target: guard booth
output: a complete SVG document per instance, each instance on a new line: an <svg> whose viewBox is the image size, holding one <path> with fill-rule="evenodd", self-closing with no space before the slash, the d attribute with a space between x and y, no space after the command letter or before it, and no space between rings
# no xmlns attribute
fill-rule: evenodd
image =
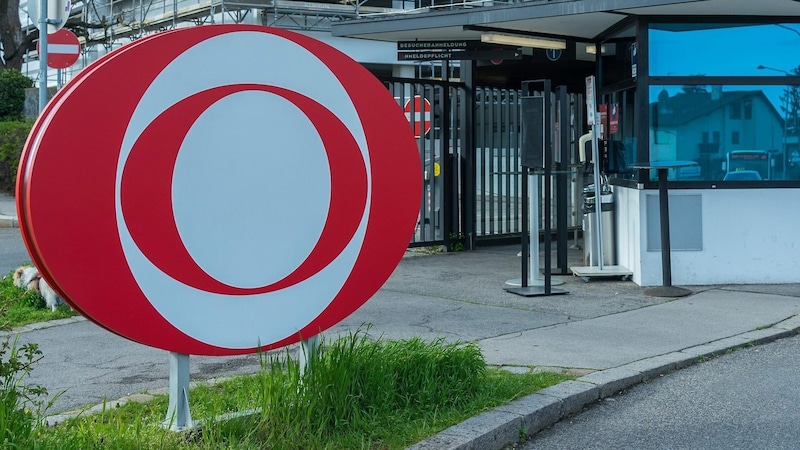
<svg viewBox="0 0 800 450"><path fill-rule="evenodd" d="M800 235L794 231L800 220L800 210L785 206L800 203L800 165L797 155L800 78L800 61L792 57L800 44L800 18L797 1L679 0L567 0L558 2L484 3L476 7L438 11L345 21L333 25L333 35L395 41L423 39L456 39L485 40L506 37L505 44L522 50L523 58L494 64L490 61L462 61L459 78L466 86L467 96L483 89L517 90L525 79L551 79L555 86L566 85L571 93L583 92L583 80L591 74L597 77L596 103L607 105L609 117L606 133L611 153L620 162L609 174L615 209L617 262L633 271L633 281L645 287L661 284L662 254L671 252L675 284L768 283L800 282L800 261L792 250L800 245ZM669 190L671 247L662 249L657 165L652 162L691 162L670 167L666 174ZM514 233L479 233L478 210L487 211L476 198L476 215L462 215L461 229L473 234L472 245L491 236L501 239ZM487 148L492 158L501 151L476 144L466 161L475 161L474 187L464 180L461 196L480 195L479 153ZM489 188L500 171L489 169L483 189ZM748 161L742 151L759 152L760 159ZM513 197L488 199L504 207Z"/></svg>

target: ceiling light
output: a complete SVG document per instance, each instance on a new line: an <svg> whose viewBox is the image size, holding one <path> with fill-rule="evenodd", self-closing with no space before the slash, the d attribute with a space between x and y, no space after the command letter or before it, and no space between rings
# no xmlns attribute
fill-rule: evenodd
<svg viewBox="0 0 800 450"><path fill-rule="evenodd" d="M586 53L590 54L594 54L593 55L597 53L597 46L593 44L587 44L586 49ZM601 44L601 50L604 54L605 52L605 46Z"/></svg>
<svg viewBox="0 0 800 450"><path fill-rule="evenodd" d="M508 45L521 47L525 47L562 50L566 49L566 42L562 40L549 39L537 37L526 36L495 33L488 32L481 35L481 42L486 43Z"/></svg>

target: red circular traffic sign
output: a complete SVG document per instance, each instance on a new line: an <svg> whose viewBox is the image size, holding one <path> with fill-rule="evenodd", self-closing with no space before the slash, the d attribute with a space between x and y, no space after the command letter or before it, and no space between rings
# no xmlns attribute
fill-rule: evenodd
<svg viewBox="0 0 800 450"><path fill-rule="evenodd" d="M430 131L431 125L431 107L430 103L426 98L416 95L413 99L413 108L411 100L407 100L404 106L404 110L407 120L412 124L413 132L415 138L420 138L424 132L425 135Z"/></svg>
<svg viewBox="0 0 800 450"><path fill-rule="evenodd" d="M98 60L64 87L35 124L21 158L17 187L22 235L34 261L73 307L95 322L131 340L178 353L215 355L247 353L286 345L314 335L342 320L369 299L395 269L413 233L421 192L419 156L408 125L386 88L359 64L324 43L284 30L242 25L212 25L176 30L138 41ZM104 130L87 143L72 140L74 117L90 102L108 101L98 126ZM208 54L226 54L216 70L207 70ZM261 58L247 58L255 50L268 52ZM293 61L274 71L275 61Z"/></svg>
<svg viewBox="0 0 800 450"><path fill-rule="evenodd" d="M78 38L70 31L65 29L61 29L48 35L48 56L47 66L56 69L64 69L71 66L78 60L80 53L80 44ZM37 53L41 51L37 42Z"/></svg>

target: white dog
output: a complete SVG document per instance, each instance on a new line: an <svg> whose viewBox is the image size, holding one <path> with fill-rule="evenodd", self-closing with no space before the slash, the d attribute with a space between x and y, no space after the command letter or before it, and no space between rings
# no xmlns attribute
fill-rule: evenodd
<svg viewBox="0 0 800 450"><path fill-rule="evenodd" d="M54 312L59 305L65 304L64 300L59 296L46 280L41 275L38 269L32 266L21 266L15 270L13 277L13 284L17 287L38 292L44 299L47 306Z"/></svg>
<svg viewBox="0 0 800 450"><path fill-rule="evenodd" d="M40 276L39 270L32 266L21 266L16 269L13 275L13 283L16 287L31 290L38 291L38 283Z"/></svg>

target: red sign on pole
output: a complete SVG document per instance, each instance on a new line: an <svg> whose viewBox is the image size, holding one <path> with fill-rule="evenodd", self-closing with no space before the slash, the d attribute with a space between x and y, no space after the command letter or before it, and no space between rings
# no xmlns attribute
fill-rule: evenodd
<svg viewBox="0 0 800 450"><path fill-rule="evenodd" d="M378 80L358 63L328 45L299 33L253 25L211 25L185 28L144 37L103 56L71 79L46 106L34 125L22 156L16 194L21 212L20 230L32 260L71 307L102 327L140 343L186 355L236 355L282 347L313 336L338 323L365 303L391 274L407 248L417 220L422 185L419 153L395 100ZM96 127L104 130L91 145L66 137L88 103L109 113L98 115ZM290 129L282 143L298 151L287 152L277 145L265 150L258 134L238 132L258 127L271 136ZM204 220L209 197L226 199L218 212L225 221ZM283 190L294 174L291 167L302 167L308 178L302 189ZM198 71L210 54L226 54L225 62L213 71ZM53 220L67 200L78 220L67 224ZM301 215L287 228L274 218L299 211L296 205L303 205ZM88 282L85 261L102 283ZM217 187L203 182L212 175L222 180ZM220 159L219 146L236 148ZM286 61L279 74L270 69L279 61ZM244 58L258 49L262 58ZM108 302L108 294L125 300ZM314 72L313 84L303 75Z"/></svg>
<svg viewBox="0 0 800 450"><path fill-rule="evenodd" d="M408 120L412 124L415 138L419 138L422 136L421 129L425 135L430 131L431 125L431 117L430 113L431 107L430 102L426 99L418 95L414 96L413 109L412 106L411 100L406 101L404 108L405 115ZM413 118L412 115L412 109L413 111Z"/></svg>
<svg viewBox="0 0 800 450"><path fill-rule="evenodd" d="M54 33L48 35L48 59L47 63L48 67L56 69L64 69L71 66L77 61L80 54L80 44L75 34L68 30L64 29L60 29ZM37 52L41 51L37 43Z"/></svg>

